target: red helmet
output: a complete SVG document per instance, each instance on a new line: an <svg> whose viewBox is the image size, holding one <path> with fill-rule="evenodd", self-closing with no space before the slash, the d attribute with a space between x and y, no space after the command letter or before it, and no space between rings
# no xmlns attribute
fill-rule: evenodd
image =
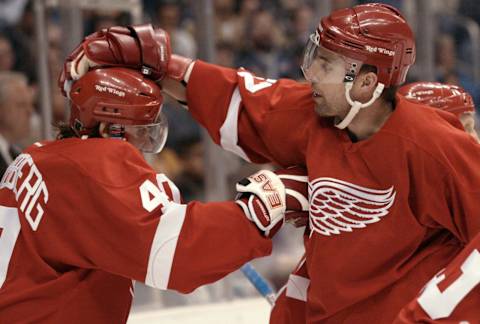
<svg viewBox="0 0 480 324"><path fill-rule="evenodd" d="M465 112L475 112L475 107L472 97L462 88L456 85L444 84L436 82L415 82L401 87L398 91L398 95L402 96L409 100L447 111L455 114L458 116Z"/></svg>
<svg viewBox="0 0 480 324"><path fill-rule="evenodd" d="M396 8L384 4L372 3L339 10L322 19L317 31L319 38L319 44L332 51L347 57L376 67L379 82L383 83L386 87L398 85L403 83L409 68L415 61L415 46L413 33L405 19Z"/></svg>
<svg viewBox="0 0 480 324"><path fill-rule="evenodd" d="M140 125L153 123L159 114L163 100L159 87L152 81L146 78L139 72L123 68L105 68L93 70L87 73L72 85L69 97L72 103L70 121L71 127L81 135L89 134L92 128L96 127L99 122L103 122L127 125Z"/></svg>
<svg viewBox="0 0 480 324"><path fill-rule="evenodd" d="M73 83L69 92L71 104L70 126L78 136L89 135L97 128L101 121L110 126L108 130L111 137L123 137L144 152L160 151L166 140L168 125L161 111L163 99L160 89L153 81L146 78L139 72L124 68L112 67L92 70Z"/></svg>

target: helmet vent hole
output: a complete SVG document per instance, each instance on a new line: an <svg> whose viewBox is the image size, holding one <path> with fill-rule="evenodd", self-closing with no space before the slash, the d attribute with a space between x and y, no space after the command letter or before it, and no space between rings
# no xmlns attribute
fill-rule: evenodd
<svg viewBox="0 0 480 324"><path fill-rule="evenodd" d="M150 96L146 93L142 92L141 92L140 91L139 96L148 97Z"/></svg>
<svg viewBox="0 0 480 324"><path fill-rule="evenodd" d="M114 108L113 112L116 113L120 112L119 111L119 109L118 108Z"/></svg>
<svg viewBox="0 0 480 324"><path fill-rule="evenodd" d="M72 92L74 94L79 94L81 91L81 87L77 87L79 88L75 88Z"/></svg>
<svg viewBox="0 0 480 324"><path fill-rule="evenodd" d="M108 109L106 107L102 107L102 111L106 111Z"/></svg>

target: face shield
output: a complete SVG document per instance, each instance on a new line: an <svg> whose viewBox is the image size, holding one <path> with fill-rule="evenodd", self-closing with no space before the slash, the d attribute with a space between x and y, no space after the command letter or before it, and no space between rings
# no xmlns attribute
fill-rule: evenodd
<svg viewBox="0 0 480 324"><path fill-rule="evenodd" d="M305 49L303 60L301 67L306 80L314 84L340 84L343 82L352 82L360 69L362 63L349 58L347 58L328 49L321 45L319 42L320 37L318 31L310 35L310 36Z"/></svg>
<svg viewBox="0 0 480 324"><path fill-rule="evenodd" d="M165 144L168 134L168 122L166 116L162 113L160 113L154 123L143 125L122 125L123 137L142 152L147 153L157 153L161 151Z"/></svg>

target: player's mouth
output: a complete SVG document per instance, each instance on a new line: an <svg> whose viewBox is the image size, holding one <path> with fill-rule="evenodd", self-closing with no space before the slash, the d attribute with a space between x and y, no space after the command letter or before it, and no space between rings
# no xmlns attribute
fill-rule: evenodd
<svg viewBox="0 0 480 324"><path fill-rule="evenodd" d="M318 98L322 97L321 94L317 93L319 92L313 91L312 90L312 95L314 98Z"/></svg>

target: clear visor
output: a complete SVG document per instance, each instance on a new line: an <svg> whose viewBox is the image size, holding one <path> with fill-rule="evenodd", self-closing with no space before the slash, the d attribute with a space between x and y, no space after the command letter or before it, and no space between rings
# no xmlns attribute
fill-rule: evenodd
<svg viewBox="0 0 480 324"><path fill-rule="evenodd" d="M311 34L307 43L304 54L303 61L301 66L305 79L310 82L318 84L339 84L343 82L353 81L361 66L361 62L347 58L328 49L320 45L318 32Z"/></svg>
<svg viewBox="0 0 480 324"><path fill-rule="evenodd" d="M145 125L125 125L124 128L125 139L130 143L136 147L141 151L145 153L157 153L161 151L165 144L168 134L168 122L166 116L162 113L160 113L154 123Z"/></svg>

